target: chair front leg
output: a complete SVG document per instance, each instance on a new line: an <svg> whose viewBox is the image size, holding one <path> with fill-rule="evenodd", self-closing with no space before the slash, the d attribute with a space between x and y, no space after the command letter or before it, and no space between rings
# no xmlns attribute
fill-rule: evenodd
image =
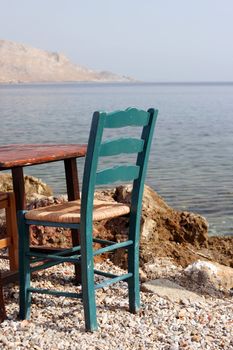
<svg viewBox="0 0 233 350"><path fill-rule="evenodd" d="M28 289L30 286L30 259L28 255L30 248L29 225L27 225L24 217L24 213L20 212L18 215L19 235L19 268L20 296L19 294L20 310L19 315L21 320L30 318L30 313L31 295Z"/></svg>
<svg viewBox="0 0 233 350"><path fill-rule="evenodd" d="M84 309L85 325L86 331L94 331L98 329L96 314L96 303L95 299L94 278L94 266L92 242L92 235L81 235L81 267L82 289L82 296Z"/></svg>

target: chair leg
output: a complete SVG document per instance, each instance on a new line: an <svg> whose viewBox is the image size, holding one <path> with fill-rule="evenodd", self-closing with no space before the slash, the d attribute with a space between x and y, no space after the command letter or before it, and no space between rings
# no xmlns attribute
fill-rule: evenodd
<svg viewBox="0 0 233 350"><path fill-rule="evenodd" d="M18 235L17 224L16 213L15 202L13 193L9 193L8 196L8 206L6 209L6 221L8 236L10 239L10 243L8 248L9 252L9 257L10 267L11 271L18 270Z"/></svg>
<svg viewBox="0 0 233 350"><path fill-rule="evenodd" d="M2 287L2 283L0 279L0 324L6 317L5 305L4 300Z"/></svg>
<svg viewBox="0 0 233 350"><path fill-rule="evenodd" d="M19 232L19 271L20 293L19 297L20 305L20 310L19 315L21 320L30 318L30 313L31 295L28 289L30 286L30 259L27 255L29 252L29 245L30 241L29 232L29 225L26 224L23 212L20 212L18 216Z"/></svg>
<svg viewBox="0 0 233 350"><path fill-rule="evenodd" d="M128 253L128 272L133 274L133 275L128 281L129 305L129 308L130 312L135 313L140 310L140 298L139 277L139 252L138 245L135 244L129 248Z"/></svg>
<svg viewBox="0 0 233 350"><path fill-rule="evenodd" d="M96 315L96 303L95 299L94 278L94 264L93 260L92 241L92 235L89 235L87 241L84 236L85 235L81 235L81 267L82 289L82 296L84 309L85 325L86 331L95 331L98 327Z"/></svg>

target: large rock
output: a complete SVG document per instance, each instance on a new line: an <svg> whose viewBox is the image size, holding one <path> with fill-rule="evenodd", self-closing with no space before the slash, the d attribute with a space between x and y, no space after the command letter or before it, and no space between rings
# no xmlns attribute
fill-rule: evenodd
<svg viewBox="0 0 233 350"><path fill-rule="evenodd" d="M152 280L148 281L142 284L142 291L156 294L161 297L164 297L168 299L173 302L179 302L186 303L187 301L194 302L203 302L203 298L196 293L195 293L184 288L177 284L167 279L159 278L160 279Z"/></svg>
<svg viewBox="0 0 233 350"><path fill-rule="evenodd" d="M178 243L188 242L195 245L200 246L207 243L208 235L208 223L206 219L200 215L188 212L179 212L168 206L162 198L151 188L145 184L142 207L142 222L141 239L146 241L147 243L151 236L153 241L162 237L168 240L174 241ZM130 202L132 186L121 186L116 188L116 192L114 199L120 202Z"/></svg>
<svg viewBox="0 0 233 350"><path fill-rule="evenodd" d="M51 188L41 180L35 177L26 175L25 177L24 175L25 188L26 196L28 200L37 195L47 196L51 196L53 192ZM11 191L13 190L12 177L11 175L7 173L2 173L4 174L0 174L0 192L6 192Z"/></svg>
<svg viewBox="0 0 233 350"><path fill-rule="evenodd" d="M179 212L168 206L162 198L151 188L145 185L142 206L141 234L140 251L141 264L153 261L154 256L167 256L175 259L177 263L186 266L191 262L198 258L191 248L199 249L201 247L207 247L208 237L208 223L205 218L197 214L186 212ZM121 186L116 188L113 198L119 202L129 203L130 201L132 186ZM118 220L110 220L105 226L106 229L110 226L117 231L120 222L120 230L124 235L128 227L128 221Z"/></svg>
<svg viewBox="0 0 233 350"><path fill-rule="evenodd" d="M27 200L29 203L34 198L39 196L43 196L45 198L44 196L50 196L52 195L52 191L50 187L44 183L39 179L32 176L27 176L27 174L24 178L25 185L25 189ZM11 174L5 173L1 173L0 176L0 192L4 192L13 191L12 177ZM0 237L1 237L5 236L6 232L5 217L5 212L4 210L0 210Z"/></svg>
<svg viewBox="0 0 233 350"><path fill-rule="evenodd" d="M208 290L208 293L211 289L218 290L229 290L233 289L233 268L226 266L213 262L198 260L192 264L187 267L184 271L185 276L189 279L192 284L195 283L200 289L204 290Z"/></svg>
<svg viewBox="0 0 233 350"><path fill-rule="evenodd" d="M148 238L152 232L156 232L157 238L162 237L179 243L188 242L197 245L202 245L207 242L208 234L208 223L205 218L197 214L186 212L179 212L170 207L164 201L153 189L146 185L145 184L142 205L142 229L141 236L142 240L145 238L148 244ZM121 186L116 189L115 199L119 202L129 202L131 194L132 186ZM151 237L155 238L154 233Z"/></svg>

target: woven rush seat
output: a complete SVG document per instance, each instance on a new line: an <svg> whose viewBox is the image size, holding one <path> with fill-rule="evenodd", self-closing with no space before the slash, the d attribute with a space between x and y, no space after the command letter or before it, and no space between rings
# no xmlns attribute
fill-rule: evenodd
<svg viewBox="0 0 233 350"><path fill-rule="evenodd" d="M60 204L50 205L52 206L38 208L27 212L25 216L27 220L44 221L50 222L65 223L80 223L81 200L72 201ZM111 201L94 200L93 217L93 221L98 221L110 218L112 218L124 215L129 214L130 210L130 206L125 204Z"/></svg>

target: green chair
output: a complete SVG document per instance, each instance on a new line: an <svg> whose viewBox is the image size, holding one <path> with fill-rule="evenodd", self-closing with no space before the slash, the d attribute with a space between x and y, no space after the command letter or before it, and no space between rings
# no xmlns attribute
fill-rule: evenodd
<svg viewBox="0 0 233 350"><path fill-rule="evenodd" d="M20 289L20 319L29 319L31 299L31 293L39 293L70 297L81 298L84 306L85 324L87 331L93 331L97 329L95 290L123 280L128 282L129 308L132 313L137 312L140 306L139 281L139 247L141 211L144 183L153 133L158 111L153 109L146 111L139 110L135 108L130 108L123 111L118 111L110 113L102 112L95 112L93 116L84 168L81 199L65 203L18 213L19 233ZM31 272L65 262L81 263L82 293L74 293L36 288L30 287L30 280ZM29 225L38 225L78 229L80 233L80 245L60 252L51 253L37 252L30 249L29 240ZM119 243L98 239L93 239L93 221L121 216L129 214L129 227L128 240ZM124 247L128 252L128 272L120 276L94 269L94 256L115 250ZM96 185L107 185L118 182L133 182L131 201L130 205L118 203L94 200L94 193ZM140 134L138 138L128 136L123 138L104 140L103 133L105 129L119 129L111 131L117 134L130 133L130 135L138 130ZM111 157L111 161L115 160L117 165L110 168L99 170L98 164L104 164L98 160L103 157ZM118 154L134 154L135 158L134 163L125 165L125 159ZM103 282L96 284L94 278L95 274L106 277ZM97 250L92 247L95 241L103 246ZM36 266L35 262L41 262L40 266Z"/></svg>

